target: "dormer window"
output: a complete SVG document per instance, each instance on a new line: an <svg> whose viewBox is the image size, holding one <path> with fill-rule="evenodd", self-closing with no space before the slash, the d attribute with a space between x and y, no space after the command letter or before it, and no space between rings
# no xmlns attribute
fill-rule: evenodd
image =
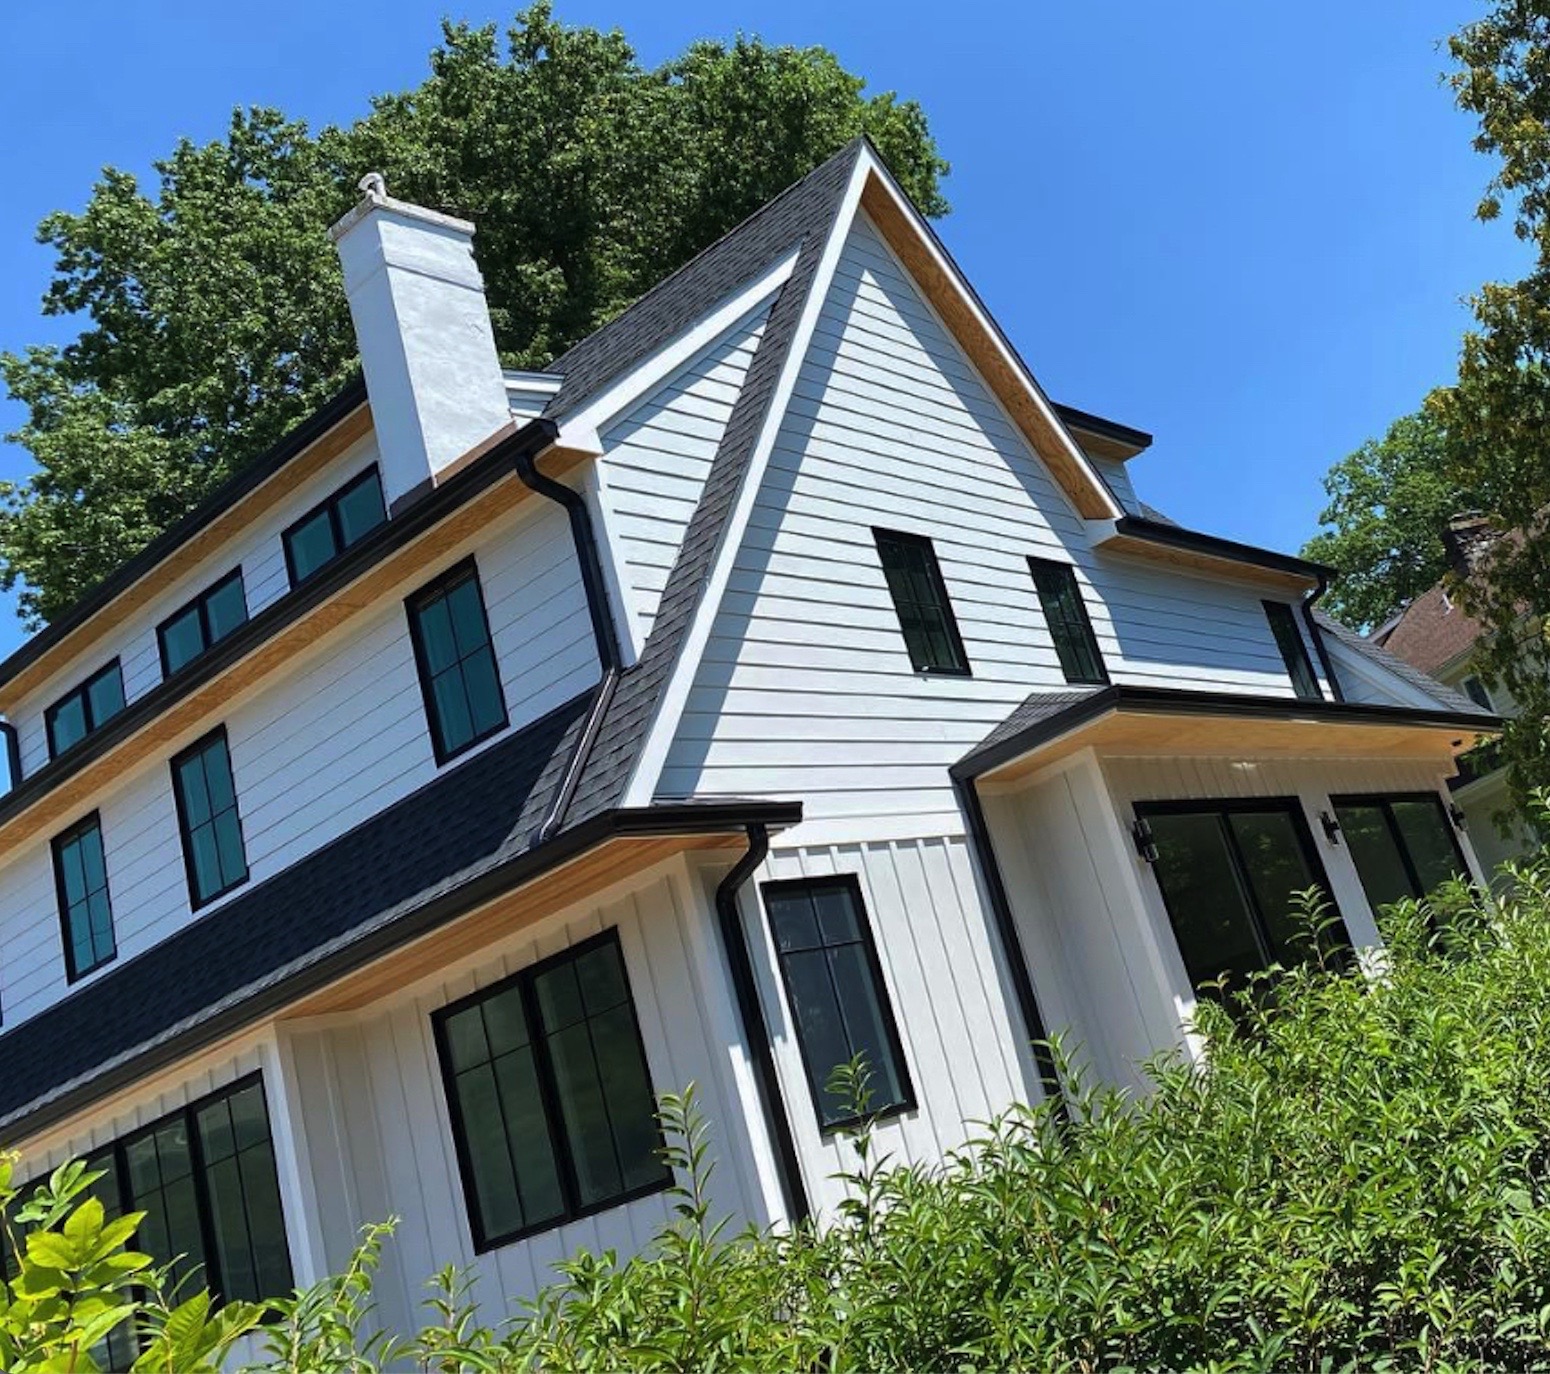
<svg viewBox="0 0 1550 1374"><path fill-rule="evenodd" d="M374 465L342 487L284 531L282 539L290 583L293 589L330 563L371 530L387 519L379 470Z"/></svg>
<svg viewBox="0 0 1550 1374"><path fill-rule="evenodd" d="M167 677L200 656L221 639L247 621L247 610L242 574L240 566L212 585L158 626L157 635L163 675Z"/></svg>
<svg viewBox="0 0 1550 1374"><path fill-rule="evenodd" d="M51 760L58 757L104 724L125 708L125 697L120 661L114 660L45 710L45 726Z"/></svg>

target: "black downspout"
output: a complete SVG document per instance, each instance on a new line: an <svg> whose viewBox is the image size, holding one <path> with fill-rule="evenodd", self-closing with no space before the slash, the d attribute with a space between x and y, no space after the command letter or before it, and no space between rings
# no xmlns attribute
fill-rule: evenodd
<svg viewBox="0 0 1550 1374"><path fill-rule="evenodd" d="M560 504L567 512L581 573L597 654L602 671L598 689L545 819L538 828L535 844L545 843L557 833L576 790L582 772L615 693L623 663L608 604L605 581L590 514L585 498L572 488L540 472L535 451L523 449L514 456L517 475L529 489Z"/></svg>
<svg viewBox="0 0 1550 1374"><path fill-rule="evenodd" d="M715 894L715 905L745 1039L752 1059L761 1104L771 1139L783 1199L790 1223L797 1226L810 1219L811 1210L802 1178L794 1138L779 1081L760 1003L737 901L738 891L768 855L768 833L764 825L749 825L747 851L718 884Z"/></svg>
<svg viewBox="0 0 1550 1374"><path fill-rule="evenodd" d="M1000 867L995 856L982 805L972 778L954 777L953 785L967 822L970 843L978 861L1021 1016L1043 1088L1057 1119L1064 1123L1070 1120L1063 1088L1021 942Z"/></svg>
<svg viewBox="0 0 1550 1374"><path fill-rule="evenodd" d="M1334 699L1338 703L1346 700L1322 634L1313 615L1315 605L1328 589L1328 576L1320 573L1317 587L1300 604L1305 623L1316 650Z"/></svg>

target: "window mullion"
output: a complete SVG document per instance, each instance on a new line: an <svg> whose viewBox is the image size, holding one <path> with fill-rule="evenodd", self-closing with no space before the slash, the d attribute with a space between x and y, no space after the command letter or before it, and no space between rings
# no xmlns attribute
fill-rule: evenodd
<svg viewBox="0 0 1550 1374"><path fill-rule="evenodd" d="M1230 822L1230 811L1218 808L1216 816L1230 855L1234 878L1249 917L1250 928L1258 948L1262 967L1269 967L1276 959L1263 912L1249 877L1247 862Z"/></svg>
<svg viewBox="0 0 1550 1374"><path fill-rule="evenodd" d="M1408 843L1400 829L1390 801L1384 798L1380 803L1384 819L1403 865L1415 900L1422 900L1426 894L1418 870L1415 866Z"/></svg>
<svg viewBox="0 0 1550 1374"><path fill-rule="evenodd" d="M202 1144L199 1138L198 1123L195 1113L185 1107L182 1116L187 1130L191 1175L204 1257L205 1285L214 1297L224 1299L224 1290L217 1247Z"/></svg>
<svg viewBox="0 0 1550 1374"><path fill-rule="evenodd" d="M522 1006L534 1052L535 1069L546 1127L557 1166L556 1170L565 1204L564 1222L573 1219L580 1210L580 1188L568 1139L565 1133L557 1080L554 1070L532 980L529 975L519 983Z"/></svg>

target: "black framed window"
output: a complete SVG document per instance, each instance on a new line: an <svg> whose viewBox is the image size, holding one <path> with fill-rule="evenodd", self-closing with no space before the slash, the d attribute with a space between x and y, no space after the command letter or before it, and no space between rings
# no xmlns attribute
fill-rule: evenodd
<svg viewBox="0 0 1550 1374"><path fill-rule="evenodd" d="M1068 564L1030 557L1028 563L1045 619L1066 681L1073 684L1105 685L1109 678L1073 568Z"/></svg>
<svg viewBox="0 0 1550 1374"><path fill-rule="evenodd" d="M1289 603L1264 600L1262 605L1274 637L1297 697L1312 700L1323 700L1323 693L1297 622L1296 612Z"/></svg>
<svg viewBox="0 0 1550 1374"><path fill-rule="evenodd" d="M483 1251L661 1190L672 1182L665 1162L653 1091L617 932L610 930L435 1013L433 1024L470 1226L476 1249Z"/></svg>
<svg viewBox="0 0 1550 1374"><path fill-rule="evenodd" d="M333 560L387 518L379 470L373 466L358 475L292 524L281 535L291 587L297 586Z"/></svg>
<svg viewBox="0 0 1550 1374"><path fill-rule="evenodd" d="M117 954L99 814L94 812L52 840L53 862L68 980L72 982L112 960Z"/></svg>
<svg viewBox="0 0 1550 1374"><path fill-rule="evenodd" d="M437 762L442 763L505 727L507 713L475 563L470 559L451 569L409 598L406 605L420 682Z"/></svg>
<svg viewBox="0 0 1550 1374"><path fill-rule="evenodd" d="M1191 986L1218 1001L1246 986L1249 976L1277 964L1285 967L1307 962L1316 952L1297 918L1296 894L1313 887L1331 892L1299 802L1294 797L1232 801L1186 801L1136 804L1137 819L1156 850L1154 870ZM1342 959L1350 940L1339 919L1324 932L1324 955Z"/></svg>
<svg viewBox="0 0 1550 1374"><path fill-rule="evenodd" d="M156 630L163 677L167 677L205 652L221 639L245 623L248 617L242 573L238 566L161 623Z"/></svg>
<svg viewBox="0 0 1550 1374"><path fill-rule="evenodd" d="M176 806L192 908L197 908L244 883L248 875L241 824L225 729L219 728L173 758L171 765Z"/></svg>
<svg viewBox="0 0 1550 1374"><path fill-rule="evenodd" d="M86 737L124 709L125 698L120 661L116 658L45 710L45 725L51 759L56 758Z"/></svg>
<svg viewBox="0 0 1550 1374"><path fill-rule="evenodd" d="M1335 815L1369 901L1374 911L1405 898L1423 899L1443 883L1454 878L1470 879L1470 872L1456 834L1439 795L1427 792L1397 794L1332 796Z"/></svg>
<svg viewBox="0 0 1550 1374"><path fill-rule="evenodd" d="M856 1122L855 1104L830 1091L829 1082L836 1068L861 1056L868 1072L869 1114L884 1114L912 1109L916 1102L859 884L852 874L819 879L777 881L763 884L761 891L804 1066L821 1128L830 1130Z"/></svg>
<svg viewBox="0 0 1550 1374"><path fill-rule="evenodd" d="M884 574L914 671L950 675L969 675L970 668L932 542L927 537L874 528L873 533Z"/></svg>
<svg viewBox="0 0 1550 1374"><path fill-rule="evenodd" d="M1478 676L1471 675L1464 678L1461 684L1463 690L1472 701L1486 711L1494 711L1494 705L1489 690Z"/></svg>

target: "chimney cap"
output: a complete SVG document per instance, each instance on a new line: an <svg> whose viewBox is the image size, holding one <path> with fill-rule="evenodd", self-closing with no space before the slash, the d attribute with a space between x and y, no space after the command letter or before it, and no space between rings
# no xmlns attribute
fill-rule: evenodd
<svg viewBox="0 0 1550 1374"><path fill-rule="evenodd" d="M386 211L398 216L471 237L476 229L472 222L388 196L384 175L376 171L369 171L357 182L357 188L363 193L361 199L329 228L329 236L336 243L375 211Z"/></svg>

